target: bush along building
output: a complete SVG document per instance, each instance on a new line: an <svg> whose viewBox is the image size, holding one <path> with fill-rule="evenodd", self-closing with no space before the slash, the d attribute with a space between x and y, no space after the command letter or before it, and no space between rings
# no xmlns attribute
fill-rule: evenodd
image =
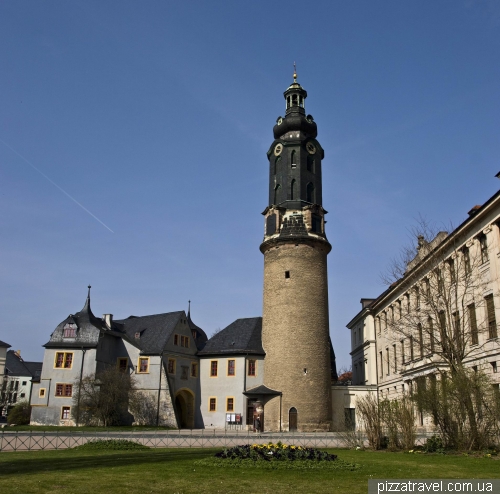
<svg viewBox="0 0 500 494"><path fill-rule="evenodd" d="M246 428L265 431L295 430L300 431L330 430L332 418L331 383L336 378L335 359L329 334L327 272L327 254L332 250L325 233L325 211L322 206L321 163L325 153L317 140L317 127L312 116L305 113L306 92L298 82L294 71L294 80L284 93L286 104L285 118L279 117L274 129L274 140L267 154L270 176L268 205L265 210L265 234L260 249L264 256L264 295L263 316L236 320L209 340L184 311L114 320L110 313L99 319L90 310L90 289L84 308L59 324L46 344L42 377L32 399L32 424L82 424L79 415L72 410L76 390L80 391L82 380L114 366L134 376L135 386L157 404L157 424L184 428ZM139 421L130 413L124 417L131 423Z"/></svg>

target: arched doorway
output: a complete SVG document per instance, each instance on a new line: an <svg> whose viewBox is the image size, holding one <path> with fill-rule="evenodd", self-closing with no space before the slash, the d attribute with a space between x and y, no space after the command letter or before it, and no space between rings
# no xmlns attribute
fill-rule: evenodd
<svg viewBox="0 0 500 494"><path fill-rule="evenodd" d="M297 409L295 407L291 407L289 411L289 432L293 432L297 431L298 417Z"/></svg>
<svg viewBox="0 0 500 494"><path fill-rule="evenodd" d="M178 391L175 397L175 407L177 415L179 428L187 428L194 429L194 395L189 389L183 389Z"/></svg>

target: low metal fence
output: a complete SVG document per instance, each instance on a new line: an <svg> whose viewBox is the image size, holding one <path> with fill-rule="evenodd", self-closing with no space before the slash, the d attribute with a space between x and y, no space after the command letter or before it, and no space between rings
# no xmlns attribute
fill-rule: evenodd
<svg viewBox="0 0 500 494"><path fill-rule="evenodd" d="M146 431L115 431L105 430L93 432L81 431L0 431L0 451L54 450L72 448L86 443L90 441L116 439L131 440L152 448L217 448L230 447L246 444L277 442L305 447L324 448L342 448L352 445L352 439L344 433L302 433L298 432L268 433L255 433L248 431L200 430ZM417 439L417 445L425 442L427 435L421 434ZM366 437L358 434L358 442L366 445Z"/></svg>

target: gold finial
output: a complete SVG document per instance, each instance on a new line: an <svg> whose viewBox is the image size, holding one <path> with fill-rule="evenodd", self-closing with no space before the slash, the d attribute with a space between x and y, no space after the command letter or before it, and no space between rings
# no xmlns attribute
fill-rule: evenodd
<svg viewBox="0 0 500 494"><path fill-rule="evenodd" d="M298 82L297 81L296 65L295 60L294 62L294 71L293 75L294 83Z"/></svg>

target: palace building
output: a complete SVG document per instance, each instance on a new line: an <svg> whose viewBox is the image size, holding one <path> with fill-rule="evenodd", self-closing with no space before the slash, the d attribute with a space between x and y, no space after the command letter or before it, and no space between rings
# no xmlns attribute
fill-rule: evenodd
<svg viewBox="0 0 500 494"><path fill-rule="evenodd" d="M305 109L306 92L298 82L295 70L293 82L284 93L286 104L285 117L279 117L273 130L274 140L267 154L269 166L269 202L263 213L265 219L264 238L260 248L264 256L263 317L238 319L208 340L203 330L193 323L190 312L179 311L146 316L132 316L116 321L110 313L97 318L90 309L90 289L83 309L67 317L55 328L46 344L41 380L33 386L31 424L80 425L82 420L74 410L74 393L84 377L94 375L112 366L133 375L137 388L157 403L156 424L184 428L246 428L265 431L330 431L332 422L331 384L336 375L334 353L329 334L327 272L327 256L331 249L325 233L325 211L322 206L322 162L324 152L317 139L317 125ZM132 424L136 419L130 414L121 420Z"/></svg>

